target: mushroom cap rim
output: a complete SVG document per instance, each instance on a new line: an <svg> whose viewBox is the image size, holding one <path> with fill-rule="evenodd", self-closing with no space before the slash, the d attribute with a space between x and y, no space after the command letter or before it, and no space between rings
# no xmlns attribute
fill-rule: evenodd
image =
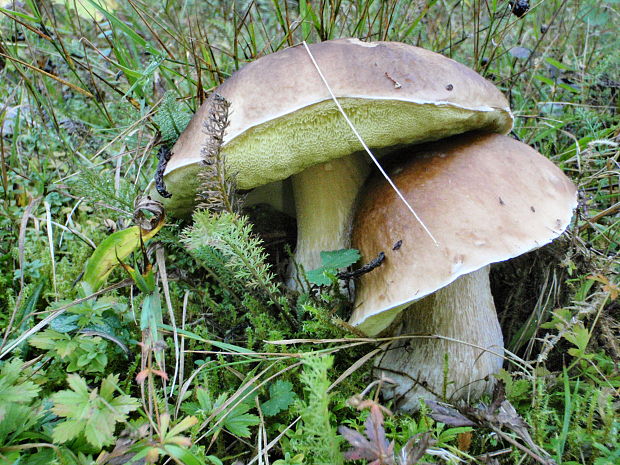
<svg viewBox="0 0 620 465"><path fill-rule="evenodd" d="M431 289L420 294L415 294L413 298L405 299L382 308L372 313L367 314L359 320L354 322L349 322L354 326L361 326L370 318L377 317L381 314L393 310L398 310L403 311L405 307L418 301L451 284L462 276L479 270L486 266L496 263L506 261L542 247L550 243L562 235L566 230L573 215L573 211L577 205L577 191L570 209L570 216L563 222L559 232L554 231L554 235L542 241L535 241L534 247L526 247L518 248L516 253L509 254L504 257L500 257L496 260L474 266L459 268L458 272L452 275L447 279Z"/></svg>

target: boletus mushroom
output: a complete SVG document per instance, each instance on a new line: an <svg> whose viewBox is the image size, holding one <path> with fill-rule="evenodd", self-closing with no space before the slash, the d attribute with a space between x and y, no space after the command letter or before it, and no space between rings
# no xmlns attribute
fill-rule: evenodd
<svg viewBox="0 0 620 465"><path fill-rule="evenodd" d="M502 135L474 133L456 136L446 140L407 149L406 161L390 172L393 180L437 239L439 246L434 245L385 181L377 177L371 178L363 188L352 232L352 244L367 262L383 250L386 258L381 266L362 276L357 284L355 308L350 323L369 335L419 335L423 337L396 339L376 363L375 368L397 382L395 386L386 386L384 394L395 399L396 406L404 411L418 409L420 398L440 400L476 399L492 386L492 375L501 369L503 358L503 340L489 285L489 264L515 257L550 242L561 234L569 223L576 204L576 188L560 169L539 153L524 144Z"/></svg>
<svg viewBox="0 0 620 465"><path fill-rule="evenodd" d="M310 55L304 46L292 47L263 57L244 66L214 91L230 102L229 123L222 145L229 173L235 173L238 189L249 190L292 177L298 232L295 260L307 270L320 266L320 251L349 247L353 205L360 187L369 173L370 161L334 102L318 71L318 66L339 102L367 145L379 154L396 147L440 139L472 130L506 133L512 128L512 117L507 101L495 86L467 67L441 55L416 47L396 42L365 42L355 39L340 39L309 45ZM213 99L207 99L174 146L164 176L167 189L173 196L169 199L160 198L151 188L151 194L163 203L169 213L186 216L194 207L202 147L206 141L202 126Z"/></svg>

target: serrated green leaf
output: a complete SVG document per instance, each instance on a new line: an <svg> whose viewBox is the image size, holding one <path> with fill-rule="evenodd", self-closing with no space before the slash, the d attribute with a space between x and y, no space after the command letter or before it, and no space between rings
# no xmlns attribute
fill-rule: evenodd
<svg viewBox="0 0 620 465"><path fill-rule="evenodd" d="M237 436L246 438L252 436L249 427L259 424L260 420L257 415L245 413L238 413L235 408L231 413L227 415L223 423L226 430L232 434Z"/></svg>
<svg viewBox="0 0 620 465"><path fill-rule="evenodd" d="M92 445L98 448L101 448L106 445L113 444L115 440L114 432L115 422L111 420L110 416L107 412L101 411L94 411L86 423L83 430L86 440Z"/></svg>
<svg viewBox="0 0 620 465"><path fill-rule="evenodd" d="M112 388L118 381L118 376L110 375L102 382L101 389L97 388L89 390L84 379L77 375L68 375L68 383L71 389L57 392L50 397L54 403L52 411L58 415L68 419L57 424L53 431L54 440L58 442L65 442L82 434L89 443L98 448L114 443L115 438L114 433L116 423L125 421L127 413L137 409L139 405L137 400L125 395L114 398ZM99 394L103 391L103 395Z"/></svg>
<svg viewBox="0 0 620 465"><path fill-rule="evenodd" d="M579 323L571 331L564 334L564 338L575 345L580 351L585 352L587 346L590 340L590 334L588 330L582 325L584 324Z"/></svg>
<svg viewBox="0 0 620 465"><path fill-rule="evenodd" d="M71 314L62 314L53 320L50 324L50 329L57 331L61 333L67 333L73 331L79 327L76 323L80 317L79 315Z"/></svg>
<svg viewBox="0 0 620 465"><path fill-rule="evenodd" d="M76 438L81 432L82 426L80 421L76 420L68 420L63 422L56 425L52 433L52 439L57 443L64 443L72 440Z"/></svg>
<svg viewBox="0 0 620 465"><path fill-rule="evenodd" d="M246 403L240 403L232 409L225 410L217 415L216 420L220 425L214 431L221 429L225 429L232 434L241 437L249 437L251 433L248 426L253 426L259 423L261 419L256 415L246 413L253 407ZM211 408L204 409L204 414L209 415L214 411L216 411L225 403L228 398L228 394L224 393L220 394L213 403L208 393L203 389L199 389L196 394L202 406L207 407L211 406Z"/></svg>
<svg viewBox="0 0 620 465"><path fill-rule="evenodd" d="M292 389L293 385L289 381L278 380L270 386L269 390L270 396L269 400L261 404L261 408L265 416L274 416L288 408L294 402L297 397Z"/></svg>
<svg viewBox="0 0 620 465"><path fill-rule="evenodd" d="M70 387L77 394L83 396L88 396L88 387L84 379L77 375L70 375L67 380Z"/></svg>
<svg viewBox="0 0 620 465"><path fill-rule="evenodd" d="M78 347L76 343L67 336L67 340L58 340L53 348L60 357L64 359L64 358L68 357L73 354Z"/></svg>
<svg viewBox="0 0 620 465"><path fill-rule="evenodd" d="M306 276L309 282L316 285L327 286L334 280L337 270L341 268L345 268L357 262L360 258L360 253L355 249L339 249L341 250L327 251L322 251L320 254L322 263L321 267L307 272Z"/></svg>
<svg viewBox="0 0 620 465"><path fill-rule="evenodd" d="M31 381L25 381L19 384L18 379L22 369L22 362L18 358L4 364L0 372L0 408L9 402L22 403L27 403L37 396L40 388Z"/></svg>
<svg viewBox="0 0 620 465"><path fill-rule="evenodd" d="M85 410L87 409L87 404L84 400L85 396L70 390L63 390L52 395L51 398L55 405L52 409L53 413L59 416L66 417L80 418ZM69 375L73 377L78 375Z"/></svg>
<svg viewBox="0 0 620 465"><path fill-rule="evenodd" d="M60 339L64 339L69 340L69 337L50 329L47 329L31 337L28 342L34 347L44 350L57 349L57 341Z"/></svg>
<svg viewBox="0 0 620 465"><path fill-rule="evenodd" d="M4 383L9 384L13 384L18 378L21 371L22 363L19 359L15 359L10 361L3 364L0 370L0 378Z"/></svg>
<svg viewBox="0 0 620 465"><path fill-rule="evenodd" d="M360 257L359 251L355 249L339 249L341 250L327 251L322 251L320 254L323 267L337 269L348 267L358 261Z"/></svg>
<svg viewBox="0 0 620 465"><path fill-rule="evenodd" d="M322 286L328 286L333 280L325 274L325 269L322 267L317 269L306 272L306 277L311 284Z"/></svg>
<svg viewBox="0 0 620 465"><path fill-rule="evenodd" d="M101 397L107 400L111 400L112 397L117 385L118 381L118 375L110 375L102 382L100 392Z"/></svg>
<svg viewBox="0 0 620 465"><path fill-rule="evenodd" d="M196 391L196 396L201 409L205 412L211 412L213 408L213 404L209 393L206 389L198 388Z"/></svg>
<svg viewBox="0 0 620 465"><path fill-rule="evenodd" d="M138 400L127 395L122 395L115 398L108 403L115 411L123 416L128 413L137 409L139 405Z"/></svg>

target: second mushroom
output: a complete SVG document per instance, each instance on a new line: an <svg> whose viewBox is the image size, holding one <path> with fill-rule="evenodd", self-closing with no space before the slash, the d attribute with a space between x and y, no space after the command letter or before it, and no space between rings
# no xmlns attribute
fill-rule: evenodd
<svg viewBox="0 0 620 465"><path fill-rule="evenodd" d="M417 410L420 398L439 400L477 399L493 385L492 375L498 372L503 362L503 339L489 285L489 264L515 257L545 244L558 237L569 224L576 201L576 189L562 171L533 149L506 136L494 134L468 134L407 150L405 163L390 172L394 181L438 240L438 247L430 240L386 182L376 176L365 185L353 229L353 246L359 249L364 260L369 260L382 250L387 255L382 266L361 277L357 287L355 310L350 322L369 335L399 336L376 363L375 368L397 382L386 390L387 396L395 399L396 407L403 410Z"/></svg>

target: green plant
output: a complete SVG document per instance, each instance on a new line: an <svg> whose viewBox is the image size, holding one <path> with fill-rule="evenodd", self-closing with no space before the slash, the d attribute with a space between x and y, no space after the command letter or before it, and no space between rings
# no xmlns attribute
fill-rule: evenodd
<svg viewBox="0 0 620 465"><path fill-rule="evenodd" d="M302 455L313 464L337 465L343 463L343 456L341 451L342 439L337 433L330 420L330 403L328 371L333 364L333 356L309 356L304 359L304 366L300 379L304 386L304 396L297 406L301 419L301 424L296 430L290 442L290 447L297 456Z"/></svg>
<svg viewBox="0 0 620 465"><path fill-rule="evenodd" d="M204 421L208 418L212 418L213 424L218 425L211 429L210 435L218 436L223 429L233 435L246 438L251 436L251 432L249 427L257 425L260 421L258 415L247 413L253 408L252 399L245 399L241 402L237 402L235 407L224 410L220 407L230 398L228 394L222 393L214 401L206 388L197 388L196 393L197 403L185 403L183 408L186 413L195 415Z"/></svg>
<svg viewBox="0 0 620 465"><path fill-rule="evenodd" d="M100 388L89 389L84 379L77 375L69 375L67 379L70 390L59 391L50 397L54 404L52 411L57 415L66 419L55 426L52 434L54 441L65 443L73 440L82 435L93 446L99 449L106 445L112 444L115 440L114 429L117 422L125 422L129 413L137 409L139 405L138 400L126 395L114 396L114 392L118 389L118 375L110 375L102 381Z"/></svg>
<svg viewBox="0 0 620 465"><path fill-rule="evenodd" d="M617 2L547 0L517 18L507 2L413 2L404 0L288 1L207 1L125 2L102 0L24 0L0 5L0 306L0 348L0 463L88 465L137 461L210 464L258 461L261 452L277 465L343 463L346 444L333 427L340 424L364 434L369 410L355 411L346 400L363 390L372 377L372 357L381 342L362 338L346 325L351 306L340 294L337 271L351 263L339 260L309 274L317 286L310 295L286 291L277 278L285 253L265 257L264 246L275 240L273 214L266 213L267 232L261 241L235 194L234 182L215 146L204 149L214 171L205 170L201 202L215 210L201 213L195 226L171 218L143 248L137 239L127 252L117 246L138 227L130 226L135 198L151 180L160 145L171 145L210 91L237 69L258 57L302 42L349 36L369 40L398 40L440 52L479 70L508 96L516 119L513 134L550 158L580 185L580 205L568 240L539 259L527 255L515 268L495 302L520 364L507 363L498 377L506 383L506 398L529 425L532 440L561 464L610 465L619 462L617 390L620 386L617 307L619 234L618 207L618 68ZM430 408L415 415L384 414L385 439L394 443L395 460L429 449L418 462L484 461L488 453L501 463L536 463L530 454L484 426L449 426L430 417ZM95 431L85 411L92 412L103 426ZM208 129L225 135L224 119ZM78 435L69 439L68 424L75 424ZM119 270L119 259L132 268ZM119 410L107 406L120 401Z"/></svg>
<svg viewBox="0 0 620 465"><path fill-rule="evenodd" d="M30 338L29 343L36 348L47 351L64 363L68 364L66 370L69 372L82 371L86 373L103 373L108 363L107 344L102 338L80 335L72 336L48 329Z"/></svg>

